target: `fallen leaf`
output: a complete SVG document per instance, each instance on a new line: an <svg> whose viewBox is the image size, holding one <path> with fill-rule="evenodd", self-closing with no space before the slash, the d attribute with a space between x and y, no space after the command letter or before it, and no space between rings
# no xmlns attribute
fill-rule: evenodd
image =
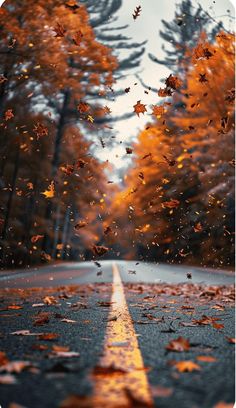
<svg viewBox="0 0 236 408"><path fill-rule="evenodd" d="M199 361L204 362L216 362L217 360L215 357L211 356L206 356L202 355L204 356L198 356L195 358Z"/></svg>
<svg viewBox="0 0 236 408"><path fill-rule="evenodd" d="M14 384L18 383L17 382L16 378L12 375L11 374L8 374L4 375L0 375L0 384L9 385Z"/></svg>
<svg viewBox="0 0 236 408"><path fill-rule="evenodd" d="M42 333L33 333L29 331L31 330L18 330L20 331L16 331L9 334L21 336L36 336L44 334Z"/></svg>
<svg viewBox="0 0 236 408"><path fill-rule="evenodd" d="M236 343L236 339L235 338L227 337L226 336L227 341L232 344L235 344Z"/></svg>
<svg viewBox="0 0 236 408"><path fill-rule="evenodd" d="M24 370L30 368L28 367L32 367L32 363L31 363L28 361L22 361L18 360L20 361L15 361L9 362L6 364L0 367L0 372L15 373L19 373Z"/></svg>
<svg viewBox="0 0 236 408"><path fill-rule="evenodd" d="M184 361L179 361L174 363L174 367L180 372L185 372L200 371L201 369L201 367L197 364L191 361L191 360L188 360Z"/></svg>
<svg viewBox="0 0 236 408"><path fill-rule="evenodd" d="M190 344L188 340L180 336L176 339L170 341L168 345L166 347L167 350L170 351L180 352L187 351L190 349Z"/></svg>
<svg viewBox="0 0 236 408"><path fill-rule="evenodd" d="M64 317L61 321L61 322L72 323L77 323L77 321L65 318Z"/></svg>
<svg viewBox="0 0 236 408"><path fill-rule="evenodd" d="M172 395L173 394L173 390L174 389L161 386L151 386L151 392L153 397L168 397Z"/></svg>
<svg viewBox="0 0 236 408"><path fill-rule="evenodd" d="M53 357L64 358L68 358L79 357L80 355L80 353L72 351L53 351L52 355L50 356Z"/></svg>
<svg viewBox="0 0 236 408"><path fill-rule="evenodd" d="M56 339L60 336L58 334L54 333L42 333L38 335L38 339L40 340L51 341Z"/></svg>

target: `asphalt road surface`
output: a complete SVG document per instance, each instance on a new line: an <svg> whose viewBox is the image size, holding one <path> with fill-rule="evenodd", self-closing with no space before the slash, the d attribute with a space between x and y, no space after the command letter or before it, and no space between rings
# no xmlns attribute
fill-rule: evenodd
<svg viewBox="0 0 236 408"><path fill-rule="evenodd" d="M232 286L234 278L231 272L207 270L200 268L121 261L98 261L100 266L92 262L55 264L25 271L14 271L2 272L0 282L0 408L127 408L131 407L188 408L212 408L233 407L234 397L234 332L233 293Z"/></svg>
<svg viewBox="0 0 236 408"><path fill-rule="evenodd" d="M24 288L29 287L41 287L56 286L66 284L80 284L91 283L112 282L113 278L112 267L113 261L98 261L102 267L97 266L94 262L71 262L58 264L31 269L25 272L21 270L15 271L10 271L6 274L2 273L0 277L0 287L20 287ZM125 282L137 282L158 283L165 282L174 284L189 281L186 274L191 273L191 283L200 283L221 285L234 283L234 274L231 272L187 266L180 266L139 262L131 261L115 261L119 268L122 280ZM98 271L103 273L97 275Z"/></svg>

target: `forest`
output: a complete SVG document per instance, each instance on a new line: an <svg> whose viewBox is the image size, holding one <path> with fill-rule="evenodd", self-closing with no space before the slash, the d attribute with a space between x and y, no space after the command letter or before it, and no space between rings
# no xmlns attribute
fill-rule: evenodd
<svg viewBox="0 0 236 408"><path fill-rule="evenodd" d="M200 6L193 8L190 0L179 1L173 21L164 21L160 37L164 45L165 57L162 61L155 55L148 55L157 73L159 64L165 65L170 72L163 80L163 87L154 89L144 82L137 72L137 80L142 83L144 92L127 114L115 117L109 106L110 101L130 92L129 88L114 91L114 85L131 70L137 71L145 51L146 42L138 43L125 34L126 27L114 25L122 0L100 0L98 4L90 0L77 1L43 0L6 0L0 11L0 157L0 262L1 268L27 267L44 263L65 260L94 260L102 257L209 266L216 268L231 268L234 262L234 113L235 91L234 85L235 35L209 16ZM116 171L111 161L100 159L97 149L118 143L113 135L112 122L135 116L138 121L142 115L147 116L146 124L124 153L131 159L130 166L121 173L122 183L111 182L110 175ZM156 105L144 104L144 93L155 92ZM132 12L134 21L142 16L138 7Z"/></svg>

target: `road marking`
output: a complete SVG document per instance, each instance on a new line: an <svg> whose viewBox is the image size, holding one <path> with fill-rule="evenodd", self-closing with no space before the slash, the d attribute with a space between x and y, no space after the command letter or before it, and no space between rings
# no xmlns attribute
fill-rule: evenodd
<svg viewBox="0 0 236 408"><path fill-rule="evenodd" d="M113 373L111 368L99 374L95 373L93 377L94 383L94 402L93 406L97 408L124 408L134 406L152 407L154 406L142 357L138 344L137 337L135 331L125 298L124 290L119 271L117 266L114 262L112 266L113 272L113 282L111 303L111 308L109 313L103 355L98 366L104 367L115 368Z"/></svg>

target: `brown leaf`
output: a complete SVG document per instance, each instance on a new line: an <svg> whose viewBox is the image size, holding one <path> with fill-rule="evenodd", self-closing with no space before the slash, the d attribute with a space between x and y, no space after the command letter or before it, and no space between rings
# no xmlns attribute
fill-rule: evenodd
<svg viewBox="0 0 236 408"><path fill-rule="evenodd" d="M108 248L104 246L100 246L94 245L93 244L92 249L95 255L100 256L104 255L105 253L109 251L109 248Z"/></svg>
<svg viewBox="0 0 236 408"><path fill-rule="evenodd" d="M165 85L166 83L167 88L171 88L171 89L175 90L181 87L182 83L182 82L177 76L173 76L171 73L168 78L165 81Z"/></svg>
<svg viewBox="0 0 236 408"><path fill-rule="evenodd" d="M38 339L40 340L51 341L56 339L60 336L58 334L54 333L41 333L43 334L39 334Z"/></svg>
<svg viewBox="0 0 236 408"><path fill-rule="evenodd" d="M33 325L36 326L41 326L45 324L49 323L49 313L47 312L39 312L41 313L37 313L39 314L33 317L34 319L35 320Z"/></svg>
<svg viewBox="0 0 236 408"><path fill-rule="evenodd" d="M137 6L134 11L132 15L134 20L135 20L139 17L142 10L141 11L141 6Z"/></svg>
<svg viewBox="0 0 236 408"><path fill-rule="evenodd" d="M187 351L190 349L190 344L188 340L180 336L176 339L170 341L168 345L166 347L167 350L170 351L180 352Z"/></svg>

